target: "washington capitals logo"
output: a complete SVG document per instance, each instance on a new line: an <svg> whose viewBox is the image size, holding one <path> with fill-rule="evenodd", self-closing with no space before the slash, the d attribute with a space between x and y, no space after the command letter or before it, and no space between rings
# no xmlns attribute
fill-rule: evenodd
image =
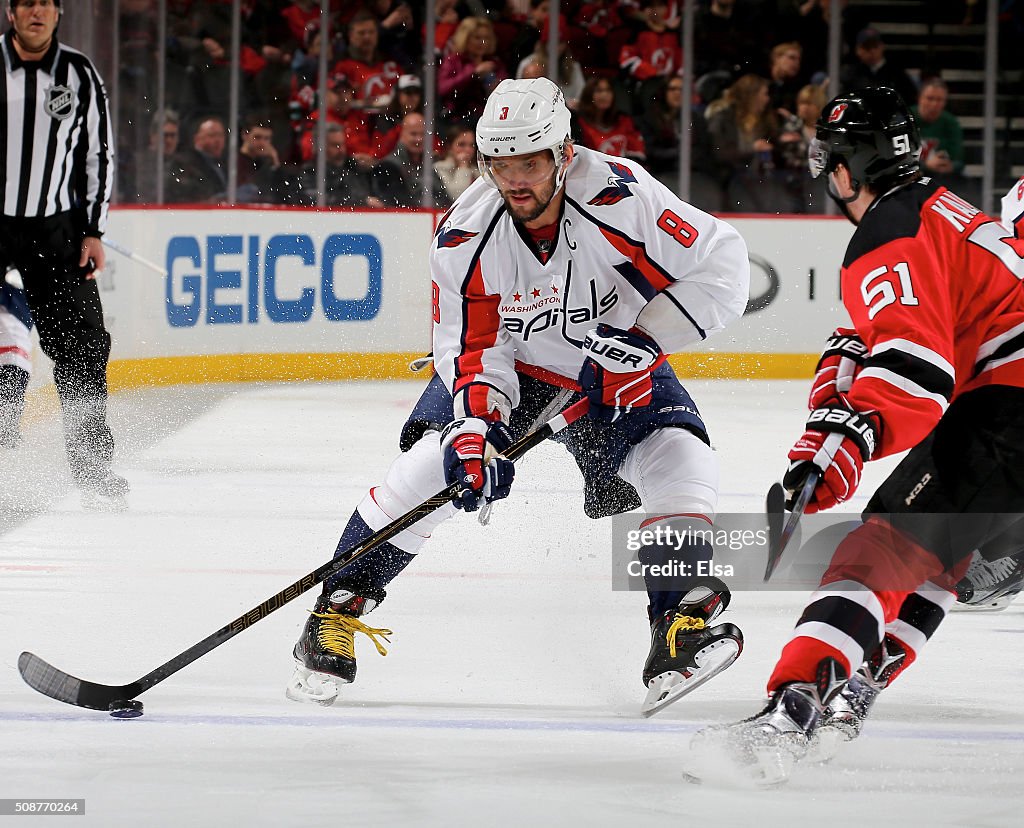
<svg viewBox="0 0 1024 828"><path fill-rule="evenodd" d="M637 179L628 167L618 163L608 162L613 174L608 180L609 186L604 189L596 196L587 203L591 205L602 206L613 205L633 195L627 185L637 183Z"/></svg>
<svg viewBox="0 0 1024 828"><path fill-rule="evenodd" d="M438 241L438 249L445 248L454 248L468 241L479 234L477 233L450 227L441 229L437 237Z"/></svg>

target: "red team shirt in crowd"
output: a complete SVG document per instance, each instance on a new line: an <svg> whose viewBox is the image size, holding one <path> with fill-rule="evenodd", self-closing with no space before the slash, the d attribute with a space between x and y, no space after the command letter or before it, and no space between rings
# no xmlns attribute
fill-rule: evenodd
<svg viewBox="0 0 1024 828"><path fill-rule="evenodd" d="M620 67L639 80L646 80L657 76L665 77L680 71L682 67L682 53L679 33L668 31L659 34L652 31L645 31L638 35L635 42L622 47L620 54Z"/></svg>
<svg viewBox="0 0 1024 828"><path fill-rule="evenodd" d="M645 142L629 115L619 114L616 123L608 128L601 128L580 119L583 145L610 155L614 155L643 160L645 156Z"/></svg>
<svg viewBox="0 0 1024 828"><path fill-rule="evenodd" d="M381 61L371 64L352 59L345 59L335 63L332 73L344 75L352 85L355 93L355 100L362 104L368 104L381 97L390 97L399 77L402 73L402 68L396 61Z"/></svg>
<svg viewBox="0 0 1024 828"><path fill-rule="evenodd" d="M906 450L924 438L934 427L953 399L968 391L994 383L1024 388L1024 247L1013 231L945 188L925 178L877 201L862 219L848 249L841 276L843 301L870 354L847 396L855 411L878 411L883 421L875 458Z"/></svg>

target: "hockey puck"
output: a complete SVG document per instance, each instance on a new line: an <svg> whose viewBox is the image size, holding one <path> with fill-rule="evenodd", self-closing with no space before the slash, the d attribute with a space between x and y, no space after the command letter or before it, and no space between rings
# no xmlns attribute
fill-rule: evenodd
<svg viewBox="0 0 1024 828"><path fill-rule="evenodd" d="M108 707L110 715L115 718L126 719L138 717L143 715L143 703L134 699L113 700Z"/></svg>

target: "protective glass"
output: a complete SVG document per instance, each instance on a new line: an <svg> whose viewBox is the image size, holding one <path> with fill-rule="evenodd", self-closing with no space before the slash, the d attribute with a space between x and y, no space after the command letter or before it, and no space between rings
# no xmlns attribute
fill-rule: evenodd
<svg viewBox="0 0 1024 828"><path fill-rule="evenodd" d="M520 158L480 156L481 166L497 185L504 188L532 187L543 182L551 177L556 169L552 152L545 151L529 156Z"/></svg>
<svg viewBox="0 0 1024 828"><path fill-rule="evenodd" d="M828 171L831 154L827 143L822 141L816 137L810 140L808 148L808 166L811 176L816 179L822 174Z"/></svg>

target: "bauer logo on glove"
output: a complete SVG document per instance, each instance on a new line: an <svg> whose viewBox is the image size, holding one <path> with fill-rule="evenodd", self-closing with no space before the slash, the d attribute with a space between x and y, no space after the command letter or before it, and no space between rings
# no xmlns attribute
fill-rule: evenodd
<svg viewBox="0 0 1024 828"><path fill-rule="evenodd" d="M790 491L800 488L814 467L821 471L821 479L806 510L811 513L830 508L849 499L858 487L861 479L863 464L873 456L878 440L880 421L875 412L855 412L840 398L832 397L828 404L811 412L806 425L806 431L789 452L790 465L783 479L783 486Z"/></svg>
<svg viewBox="0 0 1024 828"><path fill-rule="evenodd" d="M653 391L652 373L665 359L657 343L636 329L624 330L601 324L588 333L583 344L583 350L587 357L580 372L579 383L590 400L590 414L596 418L613 422L635 408L650 405Z"/></svg>

